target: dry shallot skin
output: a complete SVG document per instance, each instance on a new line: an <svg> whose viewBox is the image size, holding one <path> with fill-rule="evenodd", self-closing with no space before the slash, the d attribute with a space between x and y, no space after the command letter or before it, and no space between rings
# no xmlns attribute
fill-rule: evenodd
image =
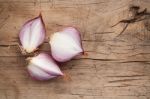
<svg viewBox="0 0 150 99"><path fill-rule="evenodd" d="M51 52L54 59L59 62L65 62L70 60L76 56L84 53L81 41L81 37L80 33L76 28L72 27L67 27L62 30L63 31L56 32L50 37L50 41L49 41L51 48Z"/></svg>
<svg viewBox="0 0 150 99"><path fill-rule="evenodd" d="M41 13L39 16L26 22L22 27L19 34L19 37L22 48L26 53L30 53L35 51L44 41L46 33L45 25L42 18L42 17Z"/></svg>
<svg viewBox="0 0 150 99"><path fill-rule="evenodd" d="M45 80L48 80L52 78L59 77L57 76L62 76L64 75L57 64L56 63L51 56L45 53L40 53L40 54L36 56L29 59L29 63L27 68L29 73L31 77L37 80L43 80L41 81Z"/></svg>

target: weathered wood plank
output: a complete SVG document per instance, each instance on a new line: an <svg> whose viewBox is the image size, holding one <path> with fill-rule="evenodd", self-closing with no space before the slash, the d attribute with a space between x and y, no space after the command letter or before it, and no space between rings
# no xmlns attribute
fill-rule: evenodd
<svg viewBox="0 0 150 99"><path fill-rule="evenodd" d="M0 66L1 74L0 72L1 80L0 80L2 87L1 85L1 90L6 90L12 88L11 90L17 90L15 87L19 88L19 92L20 93L16 92L18 96L22 99L27 99L22 97L23 96L27 95L28 98L32 97L35 95L37 95L37 98L42 99L42 95L44 97L49 97L53 98L53 96L49 96L49 94L53 94L59 97L61 95L65 96L72 95L72 97L76 96L87 97L100 97L104 96L103 97L128 96L140 97L142 96L146 97L149 95L150 81L149 77L150 75L150 69L149 64L140 62L142 63L133 62L129 63L107 62L103 61L87 60L74 60L69 62L65 64L63 64L62 69L65 73L68 73L71 77L71 81L65 81L61 78L55 79L48 82L40 82L32 80L26 72L26 69L24 59L13 57L8 57L10 58L5 57L0 59ZM4 85L9 85L8 88ZM36 94L38 93L42 93L40 94ZM6 83L4 82L9 81Z"/></svg>
<svg viewBox="0 0 150 99"><path fill-rule="evenodd" d="M149 19L134 23L130 24L123 34L117 37L124 27L124 24L120 24L112 28L111 26L115 24L122 19L126 19L130 18L130 14L129 7L132 5L136 5L141 7L140 12L145 8L150 11L150 0L10 0L0 0L0 79L0 99L69 99L150 99L150 31L150 23ZM64 73L68 74L72 78L67 81L62 77L61 77L44 82L36 81L31 79L27 72L26 67L27 64L25 60L25 56L21 55L19 48L17 45L19 43L18 38L18 34L20 29L24 22L28 20L37 16L42 11L43 18L46 26L47 32L47 37L66 26L74 26L78 28L81 32L83 46L88 55L86 56L77 57L71 61L66 63L63 63L61 67ZM50 52L50 47L47 40L45 40L45 43L41 46L40 51Z"/></svg>

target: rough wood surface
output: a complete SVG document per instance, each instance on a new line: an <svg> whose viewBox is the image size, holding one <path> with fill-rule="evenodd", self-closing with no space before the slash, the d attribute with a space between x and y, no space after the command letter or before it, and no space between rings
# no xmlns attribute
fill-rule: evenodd
<svg viewBox="0 0 150 99"><path fill-rule="evenodd" d="M128 19L130 16L129 6L133 5L140 6L140 12L145 8L150 12L150 0L0 0L0 99L150 99L150 21L149 19L130 24L121 36L117 36L122 29L124 28L124 24L122 23L112 28L111 26L123 19ZM57 31L63 27L68 26L74 26L78 28L81 32L83 45L85 50L89 55L80 57L64 64L61 67L64 72L71 76L71 80L67 81L62 78L53 79L49 81L43 82L35 81L30 78L26 70L25 57L21 55L18 46L18 33L23 23L32 18L36 17L41 10L43 17L45 22L47 31L47 36L51 35L55 31ZM41 50L45 51L49 51L49 46L46 40L45 43L41 46Z"/></svg>

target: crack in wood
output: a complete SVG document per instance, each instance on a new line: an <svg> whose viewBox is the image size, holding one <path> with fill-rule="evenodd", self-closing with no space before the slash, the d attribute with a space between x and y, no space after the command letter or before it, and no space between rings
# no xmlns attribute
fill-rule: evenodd
<svg viewBox="0 0 150 99"><path fill-rule="evenodd" d="M93 33L96 34L111 34L115 32L95 32L97 33Z"/></svg>
<svg viewBox="0 0 150 99"><path fill-rule="evenodd" d="M110 27L114 27L120 23L125 23L125 26L122 31L119 33L119 35L117 35L117 37L120 36L125 31L130 23L131 24L131 23L135 23L135 22L143 21L143 20L149 19L150 17L147 18L145 18L145 16L150 16L150 13L149 12L147 12L147 8L144 9L143 11L139 12L140 7L139 6L134 6L134 5L130 7L130 10L132 12L133 16L130 19L124 19L113 25L113 26ZM144 18L143 18L144 17Z"/></svg>
<svg viewBox="0 0 150 99"><path fill-rule="evenodd" d="M106 61L121 61L121 59L102 59L90 58L81 58L77 59L72 59L74 60L78 60L82 59L87 60L85 59L89 60L87 59L92 60L93 60Z"/></svg>
<svg viewBox="0 0 150 99"><path fill-rule="evenodd" d="M120 82L118 83L123 82L128 82L138 80L144 80L142 79L124 79L120 80L116 80L108 81L108 83L117 83Z"/></svg>
<svg viewBox="0 0 150 99"><path fill-rule="evenodd" d="M118 75L116 76L105 76L108 77L142 77L147 75Z"/></svg>
<svg viewBox="0 0 150 99"><path fill-rule="evenodd" d="M137 61L133 60L128 61L130 60L126 61L119 62L121 63L135 63L133 62L140 63L146 63L150 62L150 61L140 60L135 60Z"/></svg>

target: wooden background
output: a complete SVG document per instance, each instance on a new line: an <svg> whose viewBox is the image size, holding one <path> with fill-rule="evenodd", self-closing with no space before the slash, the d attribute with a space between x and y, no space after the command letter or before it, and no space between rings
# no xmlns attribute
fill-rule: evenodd
<svg viewBox="0 0 150 99"><path fill-rule="evenodd" d="M124 26L124 24L120 24L112 28L111 26L123 19L128 19L130 16L129 6L134 5L141 6L140 10L147 8L150 12L150 0L0 0L0 99L150 99L150 20L145 20L131 24L129 26L121 36L117 36ZM58 78L54 79L44 82L32 80L27 73L26 68L25 57L20 54L20 51L17 45L18 43L18 34L21 27L26 21L35 17L38 16L41 10L44 19L47 31L47 36L51 35L53 32L57 31L63 27L68 26L75 26L81 31L83 46L88 55L76 58L71 61L66 63L61 66L62 70L69 75L72 79L67 81L62 78ZM45 41L41 48L42 51L49 51L49 44Z"/></svg>

